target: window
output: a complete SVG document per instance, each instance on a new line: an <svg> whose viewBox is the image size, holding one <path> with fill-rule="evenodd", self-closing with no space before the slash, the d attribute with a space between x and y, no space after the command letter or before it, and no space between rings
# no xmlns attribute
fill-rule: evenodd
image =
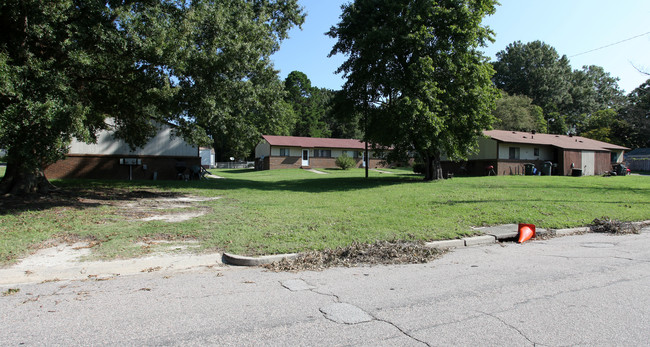
<svg viewBox="0 0 650 347"><path fill-rule="evenodd" d="M520 158L520 148L516 147L510 147L509 150L509 159L513 160L519 160Z"/></svg>
<svg viewBox="0 0 650 347"><path fill-rule="evenodd" d="M534 156L539 156L539 148L534 148Z"/></svg>
<svg viewBox="0 0 650 347"><path fill-rule="evenodd" d="M314 149L314 157L331 157L331 150L318 149Z"/></svg>
<svg viewBox="0 0 650 347"><path fill-rule="evenodd" d="M288 148L280 148L280 156L284 156L286 157L290 156L290 149Z"/></svg>

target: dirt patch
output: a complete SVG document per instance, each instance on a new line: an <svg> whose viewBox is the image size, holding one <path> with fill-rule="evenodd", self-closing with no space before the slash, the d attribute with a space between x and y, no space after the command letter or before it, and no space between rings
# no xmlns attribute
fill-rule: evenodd
<svg viewBox="0 0 650 347"><path fill-rule="evenodd" d="M440 250L426 247L424 242L400 241L379 241L372 244L354 243L350 246L311 252L303 253L292 259L287 259L263 266L269 270L280 271L321 270L332 267L352 267L370 265L412 264L425 263L441 256L445 252Z"/></svg>
<svg viewBox="0 0 650 347"><path fill-rule="evenodd" d="M123 216L128 220L141 221L150 221L181 222L207 214L211 211L210 207L200 205L197 203L219 199L221 197L204 197L151 192L147 191L137 191L130 199L96 200L85 198L80 199L85 202L103 205L109 205L117 208L116 214ZM187 208L192 211L186 211Z"/></svg>
<svg viewBox="0 0 650 347"><path fill-rule="evenodd" d="M28 211L41 211L60 208L71 208L79 210L109 206L117 208L115 214L122 216L127 220L140 221L151 221L160 220L168 222L179 222L202 216L211 211L211 207L203 206L199 203L218 199L221 197L204 197L187 195L173 192L163 192L144 190L132 190L116 188L107 188L100 187L83 189L71 188L61 189L45 195L9 196L0 197L0 214L18 214Z"/></svg>
<svg viewBox="0 0 650 347"><path fill-rule="evenodd" d="M44 195L33 194L20 196L0 196L0 214L19 214L26 211L40 211L62 207L69 207L78 209L82 209L116 203L123 201L131 201L139 199L162 197L176 198L181 194L168 192L154 192L142 190L133 190L117 188L97 187L89 188L72 188L58 189L50 192Z"/></svg>
<svg viewBox="0 0 650 347"><path fill-rule="evenodd" d="M128 220L145 221L163 221L172 223L185 221L205 215L211 211L210 207L197 205L197 203L219 199L219 197L210 198L191 196L180 196L172 198L166 197L161 197L142 199L137 199L133 201L114 204L118 209L117 215L125 216ZM185 209L191 209L187 212Z"/></svg>
<svg viewBox="0 0 650 347"><path fill-rule="evenodd" d="M104 206L118 206L131 207L146 206L160 209L190 207L186 204L191 204L218 199L213 197L198 197L175 192L167 192L144 190L133 190L125 188L105 187L88 187L84 188L68 187L56 190L44 195L0 196L0 214L18 214L25 212L41 211L63 207L81 209Z"/></svg>

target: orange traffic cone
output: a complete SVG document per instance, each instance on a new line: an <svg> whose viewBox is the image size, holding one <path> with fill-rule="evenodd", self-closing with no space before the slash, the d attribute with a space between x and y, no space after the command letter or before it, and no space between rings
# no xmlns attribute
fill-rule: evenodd
<svg viewBox="0 0 650 347"><path fill-rule="evenodd" d="M520 223L518 226L519 238L518 243L522 243L534 237L535 237L535 225L533 224L526 224Z"/></svg>

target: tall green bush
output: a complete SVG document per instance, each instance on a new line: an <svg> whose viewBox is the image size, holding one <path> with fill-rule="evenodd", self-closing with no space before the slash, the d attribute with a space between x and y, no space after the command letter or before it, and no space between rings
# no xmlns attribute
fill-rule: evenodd
<svg viewBox="0 0 650 347"><path fill-rule="evenodd" d="M349 157L347 154L343 154L336 159L336 165L340 168L344 170L347 170L355 166L355 162L353 158Z"/></svg>

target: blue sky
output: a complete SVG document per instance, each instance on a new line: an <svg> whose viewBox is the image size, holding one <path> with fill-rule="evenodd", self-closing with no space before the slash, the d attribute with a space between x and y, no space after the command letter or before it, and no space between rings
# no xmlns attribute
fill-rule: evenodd
<svg viewBox="0 0 650 347"><path fill-rule="evenodd" d="M518 40L524 42L540 40L554 47L560 55L567 55L574 70L586 65L600 65L613 76L620 78L619 86L628 93L650 77L639 73L634 66L650 72L650 0L502 0L495 15L486 18L485 22L496 33L495 42L484 49L486 56L493 60L497 52L505 49L508 44ZM334 73L345 57L341 55L327 57L335 41L323 34L339 22L340 8L348 0L300 0L308 14L302 30L295 28L290 33L290 38L283 42L280 50L272 58L283 79L293 70L303 71L311 80L313 86L340 89L344 82L343 77ZM588 53L582 53L624 40L642 34L646 35L615 45Z"/></svg>

